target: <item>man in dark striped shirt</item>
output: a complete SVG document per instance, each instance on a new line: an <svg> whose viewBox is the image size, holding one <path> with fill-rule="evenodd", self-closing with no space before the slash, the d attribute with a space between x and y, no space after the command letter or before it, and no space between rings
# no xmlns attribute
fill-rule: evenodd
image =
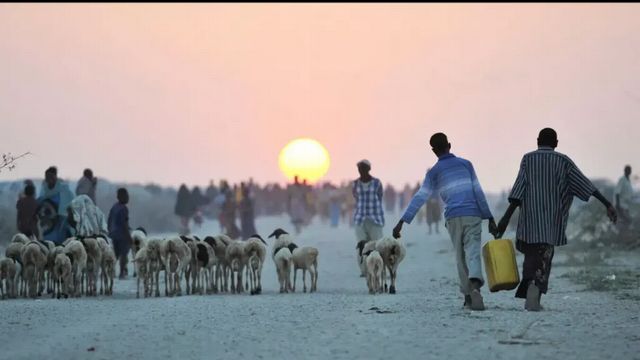
<svg viewBox="0 0 640 360"><path fill-rule="evenodd" d="M592 195L601 201L606 208L609 218L615 223L617 216L616 211L612 205L595 187L591 182L578 168L568 156L554 151L558 143L556 132L550 128L540 130L538 138L538 150L525 154L521 162L520 169L509 197L510 206L498 225L498 237L502 236L515 209L520 206L520 213L516 237L516 248L524 254L522 281L516 293L516 298L526 298L525 309L532 311L541 311L540 301L541 295L547 291L549 275L555 246L563 246L568 242L565 233L570 208L574 196L586 202Z"/></svg>

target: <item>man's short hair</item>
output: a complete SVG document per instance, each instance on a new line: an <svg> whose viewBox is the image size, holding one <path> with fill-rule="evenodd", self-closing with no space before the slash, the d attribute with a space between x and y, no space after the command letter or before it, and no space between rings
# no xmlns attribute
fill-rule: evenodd
<svg viewBox="0 0 640 360"><path fill-rule="evenodd" d="M51 166L45 171L45 175L48 174L57 175L57 168L55 166Z"/></svg>
<svg viewBox="0 0 640 360"><path fill-rule="evenodd" d="M86 177L92 177L93 175L93 173L91 169L88 168L84 170L83 175Z"/></svg>
<svg viewBox="0 0 640 360"><path fill-rule="evenodd" d="M543 145L556 147L558 139L557 134L555 130L551 128L544 128L539 132L538 139L538 145Z"/></svg>
<svg viewBox="0 0 640 360"><path fill-rule="evenodd" d="M365 166L369 168L369 169L371 168L371 164L368 160L364 159L360 161L357 164L358 167L363 166Z"/></svg>
<svg viewBox="0 0 640 360"><path fill-rule="evenodd" d="M432 148L437 151L442 151L446 150L449 144L449 142L447 136L443 133L439 132L432 135L429 142Z"/></svg>
<svg viewBox="0 0 640 360"><path fill-rule="evenodd" d="M27 184L24 190L24 194L27 196L33 196L35 193L35 186L31 184Z"/></svg>
<svg viewBox="0 0 640 360"><path fill-rule="evenodd" d="M128 195L128 192L126 188L119 188L117 191L117 197L120 198L122 196Z"/></svg>

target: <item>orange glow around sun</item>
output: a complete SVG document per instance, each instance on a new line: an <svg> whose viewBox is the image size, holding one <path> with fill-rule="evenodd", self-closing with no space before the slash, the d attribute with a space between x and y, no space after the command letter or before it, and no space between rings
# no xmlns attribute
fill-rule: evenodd
<svg viewBox="0 0 640 360"><path fill-rule="evenodd" d="M279 155L279 167L288 180L292 181L297 174L300 181L305 180L310 183L314 183L321 179L328 171L330 164L330 159L328 151L322 144L315 140L307 138L300 138L289 142L281 151Z"/></svg>

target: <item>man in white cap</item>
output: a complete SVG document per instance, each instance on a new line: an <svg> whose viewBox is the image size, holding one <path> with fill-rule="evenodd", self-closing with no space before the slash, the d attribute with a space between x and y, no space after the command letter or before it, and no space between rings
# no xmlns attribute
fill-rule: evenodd
<svg viewBox="0 0 640 360"><path fill-rule="evenodd" d="M358 172L361 176L353 182L352 192L356 202L354 216L354 221L358 243L359 256L358 260L360 264L361 272L361 276L364 276L364 269L362 262L362 250L366 242L379 239L383 237L384 217L384 212L382 203L383 197L383 187L380 180L370 175L371 165L368 160L362 160L357 163Z"/></svg>

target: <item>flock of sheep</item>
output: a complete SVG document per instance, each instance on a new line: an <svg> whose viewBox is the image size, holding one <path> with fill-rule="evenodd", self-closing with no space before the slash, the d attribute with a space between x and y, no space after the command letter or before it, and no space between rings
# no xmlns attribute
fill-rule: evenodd
<svg viewBox="0 0 640 360"><path fill-rule="evenodd" d="M137 277L136 297L140 298L141 288L144 297L160 296L160 273L163 272L165 296L182 296L183 277L186 294L209 294L222 292L241 293L248 291L253 295L262 293L261 277L267 251L267 243L257 234L246 240L233 240L226 235L208 236L202 239L196 236L177 236L166 238L148 237L143 228L132 231L132 251L134 266L134 277ZM104 236L72 237L57 245L49 241L38 241L16 233L5 252L6 257L0 260L0 294L2 298L30 297L35 298L42 295L44 291L58 298L105 295L112 295L116 263L116 258L112 247ZM302 271L303 292L307 292L306 272L310 275L309 292L317 291L319 250L313 247L296 245L292 236L282 229L276 229L268 238L275 238L271 253L276 270L281 293L295 292L298 269ZM398 266L407 252L400 241L386 236L378 241L358 242L358 258L362 273L366 274L367 284L370 293L394 292ZM387 270L390 275L391 285L387 288L386 277ZM98 292L98 278L101 286Z"/></svg>
<svg viewBox="0 0 640 360"><path fill-rule="evenodd" d="M112 295L116 258L112 247L105 237L69 238L61 244L57 245L50 241L41 242L27 237L23 234L15 234L5 252L6 258L0 259L0 293L3 299L7 297L14 298L18 296L35 298L41 296L46 287L47 292L59 298L71 295L78 297L82 294L89 296L97 296L97 282L100 277L100 294Z"/></svg>

